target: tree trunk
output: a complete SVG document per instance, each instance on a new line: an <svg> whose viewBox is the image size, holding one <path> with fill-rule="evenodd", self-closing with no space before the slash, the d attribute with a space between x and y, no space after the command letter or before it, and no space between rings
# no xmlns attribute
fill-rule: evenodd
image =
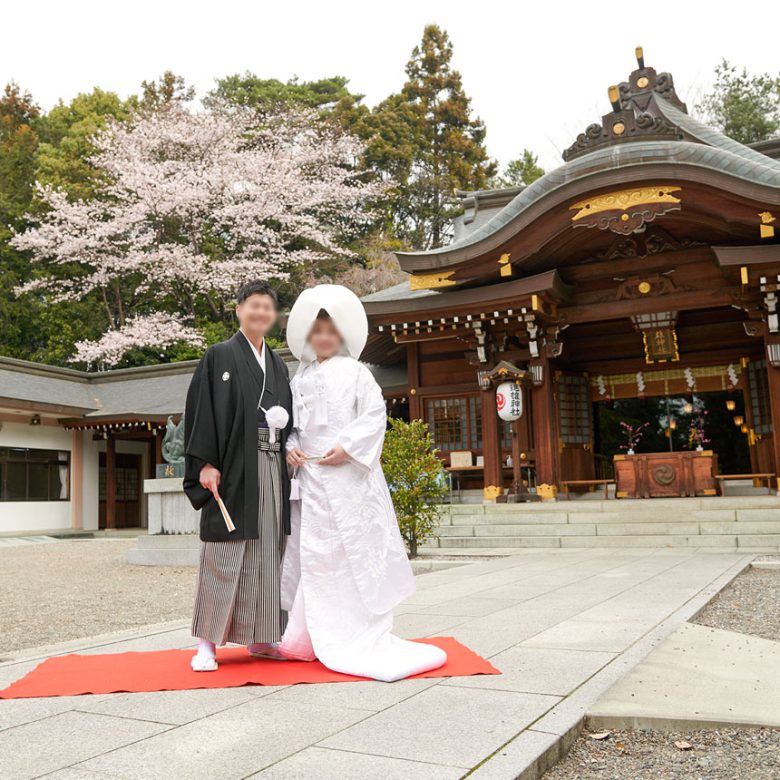
<svg viewBox="0 0 780 780"><path fill-rule="evenodd" d="M416 558L418 554L418 542L417 537L418 536L414 535L410 537L409 542L410 554L410 558Z"/></svg>

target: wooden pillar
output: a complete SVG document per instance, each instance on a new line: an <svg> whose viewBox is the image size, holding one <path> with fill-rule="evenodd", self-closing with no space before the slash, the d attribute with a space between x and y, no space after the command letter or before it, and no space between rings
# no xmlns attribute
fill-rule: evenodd
<svg viewBox="0 0 780 780"><path fill-rule="evenodd" d="M536 364L542 366L543 384L532 387L532 423L533 427L537 486L544 485L557 486L559 477L559 464L560 458L558 445L556 400L554 393L554 377L549 360L542 358Z"/></svg>
<svg viewBox="0 0 780 780"><path fill-rule="evenodd" d="M768 399L771 413L772 427L772 448L773 470L776 475L780 472L780 368L773 367L767 359L767 369Z"/></svg>
<svg viewBox="0 0 780 780"><path fill-rule="evenodd" d="M83 459L84 451L82 431L74 429L71 433L70 487L69 495L71 504L71 528L76 529L83 529L83 484L84 478Z"/></svg>
<svg viewBox="0 0 780 780"><path fill-rule="evenodd" d="M106 499L105 503L106 513L106 528L111 529L116 528L116 452L115 439L109 431L106 443Z"/></svg>
<svg viewBox="0 0 780 780"><path fill-rule="evenodd" d="M523 484L523 475L522 468L528 465L529 451L531 447L529 417L531 413L530 406L530 390L522 385L520 389L522 400L522 416L511 423L512 438L513 484L513 490L523 494L528 490Z"/></svg>
<svg viewBox="0 0 780 780"><path fill-rule="evenodd" d="M502 454L500 437L499 422L495 399L495 388L491 386L480 391L484 469L484 478L483 495L486 500L493 500L503 493L502 474Z"/></svg>
<svg viewBox="0 0 780 780"><path fill-rule="evenodd" d="M154 434L153 447L154 454L153 461L154 465L152 469L152 477L156 477L156 466L165 462L162 453L162 445L164 437L163 431L158 431Z"/></svg>
<svg viewBox="0 0 780 780"><path fill-rule="evenodd" d="M409 394L409 414L410 420L423 419L422 406L419 394L420 378L419 353L419 345L416 343L407 343L407 363Z"/></svg>

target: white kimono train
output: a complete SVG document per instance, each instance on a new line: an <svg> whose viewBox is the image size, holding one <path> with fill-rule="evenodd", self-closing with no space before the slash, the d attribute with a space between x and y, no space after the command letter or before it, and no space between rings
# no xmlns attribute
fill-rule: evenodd
<svg viewBox="0 0 780 780"><path fill-rule="evenodd" d="M280 646L281 653L289 659L318 660L332 670L390 682L443 665L447 654L435 646L402 640L392 634L393 608L415 590L415 583L379 460L386 426L386 410L381 391L368 369L352 357L335 356L320 364L316 361L303 367L292 381L294 429L287 442L288 450L298 446L309 457L321 456L334 446L341 445L350 457L344 465L324 466L311 459L297 472L300 500L291 501L291 532L284 556L281 591L282 607L289 611L289 621Z"/></svg>

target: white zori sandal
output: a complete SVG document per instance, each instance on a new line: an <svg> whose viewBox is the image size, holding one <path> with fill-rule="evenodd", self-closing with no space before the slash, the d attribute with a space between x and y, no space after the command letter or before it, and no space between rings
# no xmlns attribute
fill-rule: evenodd
<svg viewBox="0 0 780 780"><path fill-rule="evenodd" d="M250 656L257 658L276 660L287 660L283 654L279 651L278 643L253 643L247 647Z"/></svg>
<svg viewBox="0 0 780 780"><path fill-rule="evenodd" d="M216 645L201 639L199 642L198 652L191 658L191 667L193 671L199 672L216 671L218 666L215 654L216 650Z"/></svg>
<svg viewBox="0 0 780 780"><path fill-rule="evenodd" d="M196 654L191 658L191 667L193 671L198 672L216 671L218 668L218 664L215 657L206 655Z"/></svg>

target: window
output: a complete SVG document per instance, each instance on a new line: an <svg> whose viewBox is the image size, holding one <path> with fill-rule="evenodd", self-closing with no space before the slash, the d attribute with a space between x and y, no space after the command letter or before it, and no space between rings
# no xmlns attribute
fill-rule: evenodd
<svg viewBox="0 0 780 780"><path fill-rule="evenodd" d="M432 399L427 401L427 421L436 447L444 451L463 450L471 449L477 445L471 443L476 440L476 425L469 413L468 398L449 398L447 399Z"/></svg>
<svg viewBox="0 0 780 780"><path fill-rule="evenodd" d="M481 450L483 446L481 400L479 396L475 395L464 398L428 399L426 406L426 418L433 437L435 446L443 451L464 450ZM511 423L501 421L500 431L502 448L511 449L512 444Z"/></svg>
<svg viewBox="0 0 780 780"><path fill-rule="evenodd" d="M46 501L69 500L69 489L70 453L66 451L47 450L10 447L0 447L0 501Z"/></svg>
<svg viewBox="0 0 780 780"><path fill-rule="evenodd" d="M587 378L583 376L567 375L561 375L558 383L560 434L563 445L589 444L591 440L590 407L589 387Z"/></svg>
<svg viewBox="0 0 780 780"><path fill-rule="evenodd" d="M750 397L753 427L757 434L767 434L772 432L771 412L769 402L769 395L766 360L750 361L748 366Z"/></svg>

